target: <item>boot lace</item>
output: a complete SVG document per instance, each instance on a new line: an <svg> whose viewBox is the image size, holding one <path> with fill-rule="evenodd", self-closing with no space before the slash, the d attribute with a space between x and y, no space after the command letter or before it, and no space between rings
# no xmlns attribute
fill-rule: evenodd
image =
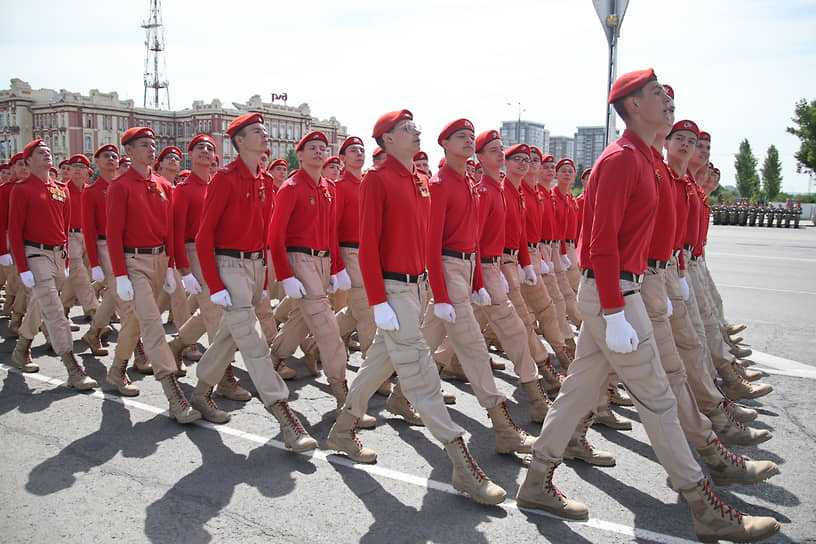
<svg viewBox="0 0 816 544"><path fill-rule="evenodd" d="M515 424L510 415L507 406L506 401L501 404L502 409L502 413L507 423L513 428L516 433L525 438L527 437L528 433L524 430Z"/></svg>
<svg viewBox="0 0 816 544"><path fill-rule="evenodd" d="M233 373L232 365L228 365L227 369L225 373L227 378L227 382L228 382L230 386L234 387L234 388L239 386L239 384Z"/></svg>
<svg viewBox="0 0 816 544"><path fill-rule="evenodd" d="M559 383L563 383L565 376L556 370L553 366L549 355L546 360L542 365Z"/></svg>
<svg viewBox="0 0 816 544"><path fill-rule="evenodd" d="M296 434L301 435L306 433L305 430L291 411L286 401L279 401L281 406L288 425L294 430Z"/></svg>
<svg viewBox="0 0 816 544"><path fill-rule="evenodd" d="M553 463L548 470L545 478L545 482L544 486L545 490L555 496L559 499L563 501L565 497L561 491L553 484L552 480L554 473L554 471L560 463Z"/></svg>
<svg viewBox="0 0 816 544"><path fill-rule="evenodd" d="M174 375L171 374L169 378L174 391L175 392L176 400L182 408L187 408L189 405Z"/></svg>
<svg viewBox="0 0 816 544"><path fill-rule="evenodd" d="M728 404L726 404L726 401L723 401L723 410L728 418L739 430L743 432L747 431L747 427L743 424L737 420L728 408Z"/></svg>
<svg viewBox="0 0 816 544"><path fill-rule="evenodd" d="M744 469L746 466L746 458L729 450L722 445L718 438L714 438L712 442L720 454L722 458L723 458L733 465Z"/></svg>
<svg viewBox="0 0 816 544"><path fill-rule="evenodd" d="M714 493L710 486L710 480L706 478L702 487L702 490L705 498L714 509L719 511L720 515L724 520L727 516L730 520L735 520L740 524L744 514L735 508L727 505Z"/></svg>
<svg viewBox="0 0 816 544"><path fill-rule="evenodd" d="M481 482L488 479L485 473L481 469L474 459L471 456L468 450L465 446L462 437L458 441L458 445L464 455L470 466L472 474L475 478Z"/></svg>

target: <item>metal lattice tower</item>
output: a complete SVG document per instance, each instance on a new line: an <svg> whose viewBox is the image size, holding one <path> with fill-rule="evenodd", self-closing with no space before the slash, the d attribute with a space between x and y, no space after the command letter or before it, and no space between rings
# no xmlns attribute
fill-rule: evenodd
<svg viewBox="0 0 816 544"><path fill-rule="evenodd" d="M146 52L144 78L144 107L156 109L170 109L169 98L169 84L166 74L166 62L164 52L164 32L161 17L161 0L150 0L151 7L149 19L143 22L141 26L145 29L146 33L145 43L146 47Z"/></svg>

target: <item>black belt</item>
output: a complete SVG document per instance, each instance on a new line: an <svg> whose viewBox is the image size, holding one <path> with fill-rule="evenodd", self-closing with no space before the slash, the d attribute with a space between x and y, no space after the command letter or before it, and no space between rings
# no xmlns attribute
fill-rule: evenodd
<svg viewBox="0 0 816 544"><path fill-rule="evenodd" d="M151 254L153 255L162 253L165 249L164 245L150 248L124 248L124 253L135 254Z"/></svg>
<svg viewBox="0 0 816 544"><path fill-rule="evenodd" d="M455 251L446 249L442 249L441 252L443 256L455 257L464 260L470 260L477 254L474 252L468 253Z"/></svg>
<svg viewBox="0 0 816 544"><path fill-rule="evenodd" d="M648 266L661 269L665 269L667 266L667 261L663 261L652 259L648 259L647 262Z"/></svg>
<svg viewBox="0 0 816 544"><path fill-rule="evenodd" d="M691 261L697 261L700 257L692 255L691 257Z"/></svg>
<svg viewBox="0 0 816 544"><path fill-rule="evenodd" d="M47 250L64 251L66 245L52 245L37 243L36 242L24 241L24 245L30 246L31 247L35 247L43 250Z"/></svg>
<svg viewBox="0 0 816 544"><path fill-rule="evenodd" d="M195 239L193 238L191 239L185 239L185 243L194 243L195 241Z"/></svg>
<svg viewBox="0 0 816 544"><path fill-rule="evenodd" d="M689 244L685 244L684 243L683 248L690 251L693 251L694 248L695 247Z"/></svg>
<svg viewBox="0 0 816 544"><path fill-rule="evenodd" d="M620 279L633 282L639 284L643 281L644 274L636 274L626 271L621 271L619 275ZM583 271L583 275L588 278L595 278L594 271L590 269L586 269Z"/></svg>
<svg viewBox="0 0 816 544"><path fill-rule="evenodd" d="M359 249L359 243L351 242L339 242L339 246L342 247L350 248Z"/></svg>
<svg viewBox="0 0 816 544"><path fill-rule="evenodd" d="M481 257L480 259L481 263L485 264L492 263L497 264L501 262L501 257L499 256L495 256L497 257Z"/></svg>
<svg viewBox="0 0 816 544"><path fill-rule="evenodd" d="M540 243L547 244L549 244L553 241L552 240L542 239L541 238Z"/></svg>
<svg viewBox="0 0 816 544"><path fill-rule="evenodd" d="M106 240L106 235L98 235L97 238L97 240Z"/></svg>
<svg viewBox="0 0 816 544"><path fill-rule="evenodd" d="M82 231L82 229L80 228L69 228L69 232L74 233L81 233Z"/></svg>
<svg viewBox="0 0 816 544"><path fill-rule="evenodd" d="M682 249L676 249L672 251L672 255L675 257L679 258L679 256L682 251Z"/></svg>
<svg viewBox="0 0 816 544"><path fill-rule="evenodd" d="M326 257L330 256L330 250L315 250L311 248L298 246L290 246L286 247L286 252L295 252L307 254L312 256L321 257Z"/></svg>
<svg viewBox="0 0 816 544"><path fill-rule="evenodd" d="M386 279L404 282L407 283L417 283L421 280L424 280L427 276L427 272L423 272L422 274L416 275L405 274L385 271L383 271L383 278Z"/></svg>
<svg viewBox="0 0 816 544"><path fill-rule="evenodd" d="M518 249L514 249L504 248L503 252L505 255L518 256L519 251Z"/></svg>
<svg viewBox="0 0 816 544"><path fill-rule="evenodd" d="M247 259L256 260L262 258L264 253L262 249L260 250L250 252L246 252L238 250L215 248L214 252L217 255L222 255L240 259Z"/></svg>
<svg viewBox="0 0 816 544"><path fill-rule="evenodd" d="M637 290L628 290L623 292L622 293L623 298L624 297L639 293L641 291Z"/></svg>
<svg viewBox="0 0 816 544"><path fill-rule="evenodd" d="M576 244L576 240L568 240L570 239L566 240L565 239L566 243Z"/></svg>

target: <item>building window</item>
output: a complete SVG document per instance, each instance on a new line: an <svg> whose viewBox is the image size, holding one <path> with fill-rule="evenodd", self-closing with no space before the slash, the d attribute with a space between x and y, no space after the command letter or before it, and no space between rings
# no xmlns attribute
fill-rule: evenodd
<svg viewBox="0 0 816 544"><path fill-rule="evenodd" d="M180 139L183 135L183 123L180 123L180 121L177 125L177 132L176 136Z"/></svg>
<svg viewBox="0 0 816 544"><path fill-rule="evenodd" d="M277 138L278 136L278 123L275 119L271 123L271 131L270 133L272 138Z"/></svg>
<svg viewBox="0 0 816 544"><path fill-rule="evenodd" d="M191 135L191 125L190 121L187 121L185 124L185 137L189 138Z"/></svg>
<svg viewBox="0 0 816 544"><path fill-rule="evenodd" d="M295 128L295 134L294 139L296 140L300 140L300 129L301 129L300 125L296 125Z"/></svg>
<svg viewBox="0 0 816 544"><path fill-rule="evenodd" d="M84 144L85 142L84 148L86 153L90 153L92 149L92 139L90 135L86 135L84 139Z"/></svg>
<svg viewBox="0 0 816 544"><path fill-rule="evenodd" d="M287 127L287 138L288 140L292 140L293 138L293 128L291 124L288 124Z"/></svg>

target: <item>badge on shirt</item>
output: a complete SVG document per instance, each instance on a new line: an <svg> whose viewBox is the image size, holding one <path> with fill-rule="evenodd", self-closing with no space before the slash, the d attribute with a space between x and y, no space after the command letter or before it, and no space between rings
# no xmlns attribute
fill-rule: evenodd
<svg viewBox="0 0 816 544"><path fill-rule="evenodd" d="M263 204L265 197L265 186L263 182L259 185L258 190L258 198Z"/></svg>
<svg viewBox="0 0 816 544"><path fill-rule="evenodd" d="M425 178L420 176L417 181L416 184L418 188L419 192L422 197L430 197L429 187Z"/></svg>
<svg viewBox="0 0 816 544"><path fill-rule="evenodd" d="M663 181L663 177L662 174L659 169L655 169L655 178L658 183L662 182Z"/></svg>
<svg viewBox="0 0 816 544"><path fill-rule="evenodd" d="M526 207L525 201L523 196L520 192L519 197L520 207L523 209L527 208Z"/></svg>
<svg viewBox="0 0 816 544"><path fill-rule="evenodd" d="M327 201L327 202L331 203L332 201L331 193L327 187L323 187L322 189L323 195Z"/></svg>
<svg viewBox="0 0 816 544"><path fill-rule="evenodd" d="M309 199L310 205L315 205L315 201L313 195L309 195Z"/></svg>
<svg viewBox="0 0 816 544"><path fill-rule="evenodd" d="M59 202L65 202L66 198L65 192L60 188L56 186L49 186L49 191L53 199Z"/></svg>
<svg viewBox="0 0 816 544"><path fill-rule="evenodd" d="M167 199L162 188L160 184L156 181L148 183L147 188L148 192L159 195L163 201Z"/></svg>

